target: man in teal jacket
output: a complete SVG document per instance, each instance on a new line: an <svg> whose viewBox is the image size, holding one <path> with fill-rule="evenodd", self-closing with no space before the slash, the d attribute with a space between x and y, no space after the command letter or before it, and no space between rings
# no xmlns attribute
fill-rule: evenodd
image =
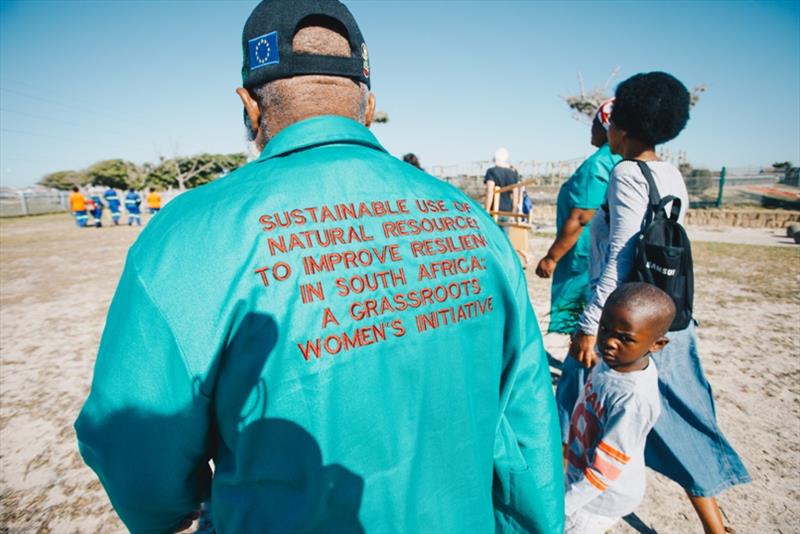
<svg viewBox="0 0 800 534"><path fill-rule="evenodd" d="M150 223L130 251L101 342L91 392L76 424L81 454L98 475L122 521L134 532L168 532L185 525L201 502L211 498L217 532L561 532L563 527L563 483L557 419L541 337L517 257L502 232L482 210L457 190L388 155L368 129L374 110L367 51L353 17L339 1L264 1L252 13L244 29L244 87L239 90L254 141L264 150L258 159L226 177L176 198Z"/></svg>

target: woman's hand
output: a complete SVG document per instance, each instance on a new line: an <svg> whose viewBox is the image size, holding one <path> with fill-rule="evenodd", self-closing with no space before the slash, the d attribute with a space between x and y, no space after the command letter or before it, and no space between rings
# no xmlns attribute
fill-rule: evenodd
<svg viewBox="0 0 800 534"><path fill-rule="evenodd" d="M569 350L569 355L574 358L580 363L586 367L591 367L599 361L599 359L594 349L596 341L596 336L588 335L579 331L572 337Z"/></svg>
<svg viewBox="0 0 800 534"><path fill-rule="evenodd" d="M547 279L551 277L556 267L556 261L549 256L544 256L539 262L536 269L535 273L538 277Z"/></svg>

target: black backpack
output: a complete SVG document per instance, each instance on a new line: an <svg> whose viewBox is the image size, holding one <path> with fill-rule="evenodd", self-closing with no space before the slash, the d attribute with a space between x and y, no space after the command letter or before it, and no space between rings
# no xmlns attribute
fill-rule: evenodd
<svg viewBox="0 0 800 534"><path fill-rule="evenodd" d="M685 330L692 319L694 284L692 255L690 242L683 226L678 222L681 206L681 200L673 196L660 197L652 174L647 164L639 160L628 160L636 162L648 183L649 193L649 206L642 224L642 229L636 247L636 254L630 280L652 284L661 289L671 296L676 306L676 315L669 331ZM665 207L672 202L669 214Z"/></svg>

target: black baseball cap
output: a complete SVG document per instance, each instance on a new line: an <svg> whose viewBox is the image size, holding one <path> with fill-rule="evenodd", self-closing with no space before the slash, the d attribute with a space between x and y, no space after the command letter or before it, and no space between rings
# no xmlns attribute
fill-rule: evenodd
<svg viewBox="0 0 800 534"><path fill-rule="evenodd" d="M347 77L370 86L370 73L367 47L353 16L344 4L336 0L263 0L252 12L245 24L242 35L243 57L242 75L244 88L252 88L273 80L300 75L317 74ZM292 43L294 36L303 25L315 21L324 21L339 29L348 40L351 52L350 57L328 56L293 52Z"/></svg>

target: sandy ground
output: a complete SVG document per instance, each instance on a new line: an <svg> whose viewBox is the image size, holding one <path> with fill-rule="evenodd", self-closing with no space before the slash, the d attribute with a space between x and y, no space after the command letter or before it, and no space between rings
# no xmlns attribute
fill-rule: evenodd
<svg viewBox="0 0 800 534"><path fill-rule="evenodd" d="M83 465L77 453L72 424L89 388L95 352L107 309L128 248L138 234L137 228L76 229L65 215L0 221L0 532L124 532L93 473ZM697 243L695 249L697 286L696 301L702 359L715 393L720 424L750 470L754 483L725 492L719 499L726 518L737 533L800 532L800 303L800 248ZM624 523L613 532L701 533L689 503L677 486L650 472L647 498L637 513L636 528ZM543 330L548 322L549 283L529 274L531 293ZM562 336L546 336L545 345L557 359L563 358L567 340ZM718 233L717 241L748 242L739 229ZM537 257L547 249L549 237L533 237L530 248Z"/></svg>

